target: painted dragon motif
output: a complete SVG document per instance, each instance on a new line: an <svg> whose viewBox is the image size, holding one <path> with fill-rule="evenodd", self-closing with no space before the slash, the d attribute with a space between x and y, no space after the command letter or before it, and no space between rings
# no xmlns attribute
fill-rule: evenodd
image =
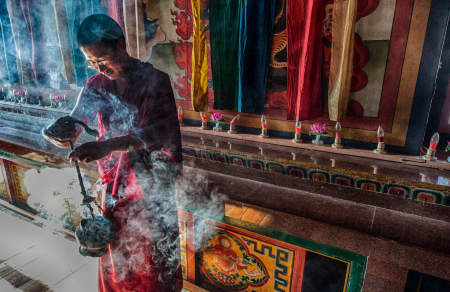
<svg viewBox="0 0 450 292"><path fill-rule="evenodd" d="M287 62L280 62L276 60L276 55L287 47L287 29L285 28L284 30L278 33L274 33L273 36L272 46L271 59L270 66L274 68L280 68L287 67ZM277 24L280 20L285 12L285 6L286 8L285 1L287 0L282 0L281 10L280 11L276 16L273 23Z"/></svg>
<svg viewBox="0 0 450 292"><path fill-rule="evenodd" d="M172 9L171 8L172 22L176 28L176 32L181 41L175 42L171 42L173 53L175 57L175 62L182 73L176 73L174 77L174 88L180 97L189 101L191 93L190 82L192 74L191 60L192 56L192 42L190 41L193 33L193 20L192 9L190 1L182 0L174 0L174 5L179 11Z"/></svg>
<svg viewBox="0 0 450 292"><path fill-rule="evenodd" d="M287 47L287 31L286 29L279 33L273 34L273 40L271 57L271 61L270 66L274 68L278 68L287 67L287 62L279 62L275 59L276 55Z"/></svg>

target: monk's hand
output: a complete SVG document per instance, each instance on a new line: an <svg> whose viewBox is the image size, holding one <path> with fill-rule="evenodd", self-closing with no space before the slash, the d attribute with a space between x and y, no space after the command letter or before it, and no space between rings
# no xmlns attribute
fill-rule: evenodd
<svg viewBox="0 0 450 292"><path fill-rule="evenodd" d="M88 163L102 158L106 156L112 152L112 149L107 141L96 141L94 142L88 142L81 145L77 147L70 153L68 157L72 163L74 161L79 161Z"/></svg>

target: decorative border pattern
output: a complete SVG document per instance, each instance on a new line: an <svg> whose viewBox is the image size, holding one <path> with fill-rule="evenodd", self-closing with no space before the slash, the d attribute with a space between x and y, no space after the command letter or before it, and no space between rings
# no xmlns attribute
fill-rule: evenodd
<svg viewBox="0 0 450 292"><path fill-rule="evenodd" d="M443 197L441 193L440 192L432 191L424 189L416 189L414 190L413 190L411 198L415 200L421 201L424 202L439 204L443 201Z"/></svg>
<svg viewBox="0 0 450 292"><path fill-rule="evenodd" d="M408 186L400 184L385 184L383 189L383 193L400 197L405 199L409 197L411 192L411 188Z"/></svg>
<svg viewBox="0 0 450 292"><path fill-rule="evenodd" d="M273 162L267 162L266 165L266 170L271 173L287 174L286 173L286 168L281 163Z"/></svg>
<svg viewBox="0 0 450 292"><path fill-rule="evenodd" d="M332 174L331 177L331 183L346 186L353 187L355 186L354 179L350 176L342 174L336 173L338 174Z"/></svg>
<svg viewBox="0 0 450 292"><path fill-rule="evenodd" d="M385 181L377 180L372 178L364 177L365 173L356 173L356 175L351 175L347 173L342 173L343 170L336 169L320 168L320 166L313 164L303 163L305 167L298 165L293 165L292 161L284 163L276 161L268 161L249 155L240 155L223 152L218 152L217 150L199 149L189 146L183 146L183 153L189 156L198 157L209 160L213 160L232 165L256 169L266 172L282 174L324 183L329 183L361 189L375 192L379 192L407 199L411 199L423 202L446 205L450 205L450 192L446 192L424 188L418 185L420 183L411 181L411 185L396 182L395 178L389 177Z"/></svg>
<svg viewBox="0 0 450 292"><path fill-rule="evenodd" d="M188 271L187 250L187 241L186 237L187 231L187 221L181 216L179 216L178 224L179 228L180 248L180 260L182 271L182 276L184 280L188 280Z"/></svg>
<svg viewBox="0 0 450 292"><path fill-rule="evenodd" d="M325 183L330 183L330 175L329 173L325 171L319 170L313 169L315 170L310 170L308 175L309 179L310 179L313 181Z"/></svg>
<svg viewBox="0 0 450 292"><path fill-rule="evenodd" d="M382 190L382 184L377 181L368 179L358 179L356 183L356 188L357 188L369 191L377 192L381 192Z"/></svg>

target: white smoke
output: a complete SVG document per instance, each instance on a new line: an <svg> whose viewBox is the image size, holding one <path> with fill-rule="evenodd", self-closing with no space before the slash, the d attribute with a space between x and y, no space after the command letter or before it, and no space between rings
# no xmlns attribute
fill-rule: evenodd
<svg viewBox="0 0 450 292"><path fill-rule="evenodd" d="M193 212L197 217L194 221L195 253L199 253L204 241L210 233L214 231L214 224L207 218L212 218L220 221L223 217L225 213L225 203L228 199L227 195L218 192L216 187L212 187L209 183L207 177L203 174L199 173L195 168L185 168L182 179L177 184L177 199L180 208Z"/></svg>
<svg viewBox="0 0 450 292"><path fill-rule="evenodd" d="M159 275L161 283L167 283L174 279L175 274L180 266L180 256L178 232L178 221L177 208L194 208L197 215L214 216L223 215L225 196L212 190L205 176L189 168L182 176L177 178L174 174L174 166L171 162L155 161L152 156L152 170L140 169L134 169L138 177L140 187L144 190L145 196L142 200L134 201L118 200L113 208L114 212L113 220L121 222L120 234L116 234L117 240L114 244L113 252L114 262L104 261L104 269L114 269L119 280L125 280L128 271L151 274L151 268L163 272ZM195 222L195 232L201 234L208 234L213 227L201 219ZM201 247L197 244L196 249Z"/></svg>

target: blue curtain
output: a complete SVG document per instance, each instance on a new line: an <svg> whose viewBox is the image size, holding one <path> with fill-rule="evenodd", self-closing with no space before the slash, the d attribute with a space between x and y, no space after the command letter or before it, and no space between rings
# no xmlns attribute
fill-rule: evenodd
<svg viewBox="0 0 450 292"><path fill-rule="evenodd" d="M269 70L270 55L272 46L273 24L275 13L276 0L241 0L240 26L239 41L239 74L238 97L238 110L241 112L262 114L264 110L267 78Z"/></svg>

